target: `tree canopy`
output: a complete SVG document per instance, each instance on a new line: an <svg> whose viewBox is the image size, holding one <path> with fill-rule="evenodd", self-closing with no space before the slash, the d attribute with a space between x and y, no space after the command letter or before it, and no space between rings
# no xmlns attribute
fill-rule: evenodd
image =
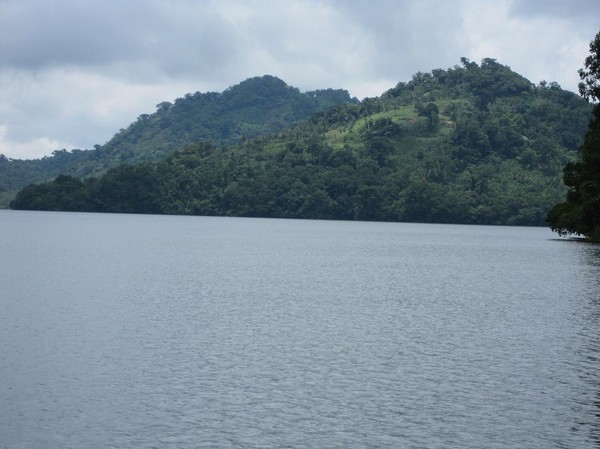
<svg viewBox="0 0 600 449"><path fill-rule="evenodd" d="M1 201L30 183L48 181L61 174L79 177L98 176L123 163L136 164L146 161L158 161L185 145L200 141L208 140L218 145L233 145L258 136L279 132L304 120L311 114L337 105L358 103L343 89L326 89L302 93L274 76L266 75L248 79L221 92L190 93L171 102L164 101L156 105L156 112L149 114L142 114L130 125L116 133L109 141L90 150L56 150L50 156L35 160L24 160L8 159L0 154L0 207L9 203Z"/></svg>
<svg viewBox="0 0 600 449"><path fill-rule="evenodd" d="M577 161L569 163L565 166L563 180L568 189L566 201L555 205L548 214L547 221L552 229L561 235L574 234L583 236L593 241L600 242L600 104L596 103L588 131L581 147ZM581 95L590 100L596 101L600 100L600 31L590 45L590 54L585 61L585 68L578 71L582 81L579 86Z"/></svg>
<svg viewBox="0 0 600 449"><path fill-rule="evenodd" d="M359 103L347 102L316 113L288 128L246 139L234 145L208 140L187 144L158 161L122 165L108 171L104 176L83 178L78 185L80 193L66 192L80 210L90 211L369 220L488 224L543 225L546 212L563 197L567 189L561 182L560 172L567 162L574 162L590 117L591 107L585 100L553 83L534 84L491 58L479 64L463 59L462 64L448 69L416 74L411 81L400 83L379 97L365 99ZM75 210L51 199L65 189L57 180L25 188L12 203L12 208L39 208L51 203L58 210ZM248 103L244 98L238 98L236 108ZM247 122L258 112L252 111ZM175 108L166 104L161 109Z"/></svg>
<svg viewBox="0 0 600 449"><path fill-rule="evenodd" d="M580 94L585 98L596 102L600 100L600 31L590 44L590 55L585 59L584 67L578 71L581 80L579 87Z"/></svg>

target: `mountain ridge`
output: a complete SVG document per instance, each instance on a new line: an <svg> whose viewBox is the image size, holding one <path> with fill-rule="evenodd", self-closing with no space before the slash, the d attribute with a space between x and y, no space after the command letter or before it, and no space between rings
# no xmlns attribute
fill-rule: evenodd
<svg viewBox="0 0 600 449"><path fill-rule="evenodd" d="M62 210L92 210L110 212L144 212L181 214L226 215L495 224L542 224L546 211L564 195L561 174L563 165L576 157L590 118L591 107L585 100L553 83L535 84L489 57L478 64L463 58L461 64L448 69L415 74L409 82L401 82L378 97L344 103L315 113L293 126L227 146L207 142L191 143L176 150L160 161L117 167L102 177L81 181L69 178L24 189L13 204L14 208L44 208ZM64 202L65 197L77 200Z"/></svg>
<svg viewBox="0 0 600 449"><path fill-rule="evenodd" d="M56 150L49 156L39 159L28 160L10 159L0 154L0 205L6 205L8 200L15 192L29 183L47 181L61 174L83 177L101 174L123 162L138 163L144 161L159 160L183 145L202 140L210 140L219 145L228 145L263 134L277 132L306 118L312 113L341 103L358 103L357 99L351 97L347 91L342 89L325 89L303 92L272 75L264 75L247 79L220 92L189 93L171 102L164 101L156 105L156 111L151 114L142 114L125 128L119 131L103 145L95 145L93 149Z"/></svg>

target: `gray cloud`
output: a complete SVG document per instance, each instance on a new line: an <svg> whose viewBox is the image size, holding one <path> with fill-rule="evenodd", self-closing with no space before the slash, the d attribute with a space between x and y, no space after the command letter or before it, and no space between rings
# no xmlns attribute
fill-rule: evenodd
<svg viewBox="0 0 600 449"><path fill-rule="evenodd" d="M462 29L461 11L455 3L423 0L419 2L395 1L387 0L377 5L367 2L360 2L360 6L354 7L358 2L353 3L339 2L339 6L350 20L358 25L362 31L372 39L374 53L365 56L365 62L374 65L380 73L384 73L387 77L410 76L416 70L429 70L439 66L446 67L457 62L464 48L460 34L455 31Z"/></svg>
<svg viewBox="0 0 600 449"><path fill-rule="evenodd" d="M141 61L151 61L167 73L178 73L222 63L225 58L234 58L236 46L231 28L215 9L203 2L131 1L126 2L111 0L96 2L83 2L76 0L51 1L45 0L8 1L1 2L0 27L0 66L37 70L52 66L69 65L92 67L122 63L137 63Z"/></svg>
<svg viewBox="0 0 600 449"><path fill-rule="evenodd" d="M566 20L575 20L582 22L598 25L600 14L600 3L596 0L513 0L510 10L513 15L531 18L540 17L549 17L558 18Z"/></svg>
<svg viewBox="0 0 600 449"><path fill-rule="evenodd" d="M506 0L502 1L464 0L453 2L438 0L296 0L277 1L261 0L105 0L101 1L59 0L0 0L0 152L12 157L38 157L58 148L89 148L102 143L141 114L153 112L155 104L192 92L224 89L254 75L272 74L303 90L331 87L345 88L358 97L378 95L418 71L451 67L463 56L476 60L491 56L536 82L542 80L555 81L575 91L578 70L588 52L588 44L598 30L600 13L596 0Z"/></svg>

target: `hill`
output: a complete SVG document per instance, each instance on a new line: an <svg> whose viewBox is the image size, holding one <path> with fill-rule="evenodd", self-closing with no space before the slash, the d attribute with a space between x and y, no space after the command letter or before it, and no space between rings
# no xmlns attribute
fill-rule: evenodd
<svg viewBox="0 0 600 449"><path fill-rule="evenodd" d="M266 75L248 79L220 93L213 92L188 94L172 102L161 102L153 114L143 114L126 128L122 129L103 145L96 145L93 150L56 150L51 156L36 160L16 160L0 155L0 206L6 206L17 190L33 182L41 182L53 179L61 173L79 177L99 175L124 162L136 163L161 159L184 145L203 140L210 140L217 146L234 144L257 136L280 131L299 122L315 112L325 110L334 105L359 102L350 97L347 91L339 89L320 90L302 93L276 77Z"/></svg>
<svg viewBox="0 0 600 449"><path fill-rule="evenodd" d="M379 97L366 99L359 104L344 104L313 115L295 126L270 135L246 140L237 145L219 146L207 141L184 146L160 161L118 166L102 176L81 180L68 176L60 176L54 182L30 186L21 191L11 206L20 209L33 209L308 218L526 225L543 225L546 212L564 196L565 188L561 181L562 166L575 158L590 119L591 107L585 100L553 83L534 84L493 59L484 59L480 65L463 58L461 64L449 69L415 74L409 82L402 82Z"/></svg>

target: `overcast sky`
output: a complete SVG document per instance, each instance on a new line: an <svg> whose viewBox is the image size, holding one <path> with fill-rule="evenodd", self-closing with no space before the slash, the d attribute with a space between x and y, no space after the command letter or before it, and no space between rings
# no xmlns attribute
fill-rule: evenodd
<svg viewBox="0 0 600 449"><path fill-rule="evenodd" d="M563 88L577 92L578 71L589 52L589 43L600 29L600 0L587 0L179 0L0 0L0 154L19 159L39 158L57 149L89 148L106 142L116 131L125 128L141 114L155 112L155 105L195 92L221 91L252 76L271 74L304 91L325 88L344 88L359 99L379 95L401 81L408 81L415 72L456 66L464 56L478 63L485 57L494 58L536 83L542 80L558 82Z"/></svg>

